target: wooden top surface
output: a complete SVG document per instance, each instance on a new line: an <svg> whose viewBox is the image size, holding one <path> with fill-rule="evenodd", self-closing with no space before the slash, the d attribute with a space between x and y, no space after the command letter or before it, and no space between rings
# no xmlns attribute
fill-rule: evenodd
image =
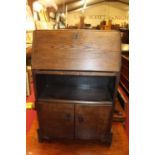
<svg viewBox="0 0 155 155"><path fill-rule="evenodd" d="M121 46L120 33L116 31L86 30L38 30L34 32L33 50L32 59L32 69L51 70L68 70L89 71L120 71L121 50Z"/></svg>
<svg viewBox="0 0 155 155"><path fill-rule="evenodd" d="M94 143L70 142L58 142L46 143L48 142L40 143L38 142L37 133L36 131L38 127L37 119L35 119L29 132L26 137L26 154L29 155L128 155L129 150L128 145L128 139L124 129L121 123L113 123L112 129L113 133L113 137L112 144L110 147L105 146L101 144Z"/></svg>

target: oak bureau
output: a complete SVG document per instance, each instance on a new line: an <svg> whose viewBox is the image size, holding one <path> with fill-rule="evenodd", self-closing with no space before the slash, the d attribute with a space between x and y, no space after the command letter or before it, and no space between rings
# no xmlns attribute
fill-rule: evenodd
<svg viewBox="0 0 155 155"><path fill-rule="evenodd" d="M112 134L111 130L112 124L112 119L114 107L114 100L116 96L121 64L121 47L120 34L118 31L86 30L80 30L38 30L34 31L34 35L32 59L32 64L36 103L35 103L38 116L39 127L38 132L38 136L40 143L44 140L64 139L85 140L97 140L110 145L112 140Z"/></svg>

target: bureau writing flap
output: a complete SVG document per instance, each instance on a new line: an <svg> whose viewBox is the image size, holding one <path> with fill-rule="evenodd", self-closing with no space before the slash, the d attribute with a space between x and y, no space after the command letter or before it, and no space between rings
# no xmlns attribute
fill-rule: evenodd
<svg viewBox="0 0 155 155"><path fill-rule="evenodd" d="M94 71L119 71L120 69L121 50L121 45L120 32L112 30L111 31L93 30L35 30L34 33L33 47L32 60L32 69L51 70L71 70Z"/></svg>

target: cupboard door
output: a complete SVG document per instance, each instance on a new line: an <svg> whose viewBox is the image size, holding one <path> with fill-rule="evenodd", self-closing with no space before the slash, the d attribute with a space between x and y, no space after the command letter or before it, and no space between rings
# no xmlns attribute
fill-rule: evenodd
<svg viewBox="0 0 155 155"><path fill-rule="evenodd" d="M37 103L37 108L39 124L40 134L41 132L41 137L49 139L61 138L65 138L72 139L74 135L74 105L70 104L65 104L45 102Z"/></svg>
<svg viewBox="0 0 155 155"><path fill-rule="evenodd" d="M104 140L104 138L110 134L111 124L112 109L112 105L95 105L89 104L91 105L81 104L77 104L75 108L75 121L76 119L75 126L75 135L77 139L83 139L87 140L91 139L98 140Z"/></svg>

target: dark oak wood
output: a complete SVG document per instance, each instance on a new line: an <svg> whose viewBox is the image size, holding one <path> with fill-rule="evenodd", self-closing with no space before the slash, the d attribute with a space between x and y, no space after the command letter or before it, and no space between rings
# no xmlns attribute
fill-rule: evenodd
<svg viewBox="0 0 155 155"><path fill-rule="evenodd" d="M74 105L72 104L61 104L45 102L39 102L35 105L37 105L37 109L39 122L40 130L40 138L43 139L47 139L64 138L73 139L74 135Z"/></svg>
<svg viewBox="0 0 155 155"><path fill-rule="evenodd" d="M120 33L116 31L102 31L104 32L93 30L95 31L89 30L68 30L50 31L47 30L43 31L34 31L33 55L32 65L33 69L44 69L46 70L51 68L53 70L71 70L106 71L120 71L120 60L119 62L121 56L120 51L121 48L120 43Z"/></svg>
<svg viewBox="0 0 155 155"><path fill-rule="evenodd" d="M36 79L37 89L38 94L37 98L40 99L55 99L70 100L89 101L112 101L114 92L115 82L115 77L109 76L88 76L62 75L54 75L38 74Z"/></svg>
<svg viewBox="0 0 155 155"><path fill-rule="evenodd" d="M69 140L63 141L54 141L51 143L44 141L44 143L39 143L38 141L36 129L39 127L38 124L37 117L33 122L31 128L27 134L26 137L26 154L29 155L75 155L128 155L129 153L129 144L127 136L122 124L123 123L113 123L112 127L113 135L112 143L110 147L105 146L100 143L96 142L81 141L73 141Z"/></svg>
<svg viewBox="0 0 155 155"><path fill-rule="evenodd" d="M94 72L89 71L85 72L87 71L66 71L68 70L62 71L58 71L44 70L34 70L33 69L34 73L39 74L45 74L60 75L69 75L84 76L116 76L120 73L118 72L98 72L92 71Z"/></svg>
<svg viewBox="0 0 155 155"><path fill-rule="evenodd" d="M87 101L73 100L59 99L51 99L47 98L49 99L45 98L43 99L39 99L36 101L45 102L54 102L58 104L64 103L69 104L74 104L78 103L83 104L96 104L101 105L99 104L104 105L109 105L110 104L111 106L112 102L113 101Z"/></svg>
<svg viewBox="0 0 155 155"><path fill-rule="evenodd" d="M83 104L76 104L75 107L75 123L76 128L75 133L75 137L78 139L82 139L86 140L93 139L100 139L100 140L104 139L105 135L108 135L111 127L110 126L110 117L112 113L112 105L103 105L93 104L89 105Z"/></svg>
<svg viewBox="0 0 155 155"><path fill-rule="evenodd" d="M121 54L120 49L120 33L116 31L101 31L79 30L68 30L48 31L42 30L44 31L35 31L34 34L33 53L32 58L32 65L35 89L36 101L36 107L38 114L39 126L38 135L40 142L43 140L66 139L99 140L106 144L110 145L112 140L112 135L111 130L114 107L114 100L116 96L116 90L118 85L120 68L121 64L120 57Z"/></svg>

